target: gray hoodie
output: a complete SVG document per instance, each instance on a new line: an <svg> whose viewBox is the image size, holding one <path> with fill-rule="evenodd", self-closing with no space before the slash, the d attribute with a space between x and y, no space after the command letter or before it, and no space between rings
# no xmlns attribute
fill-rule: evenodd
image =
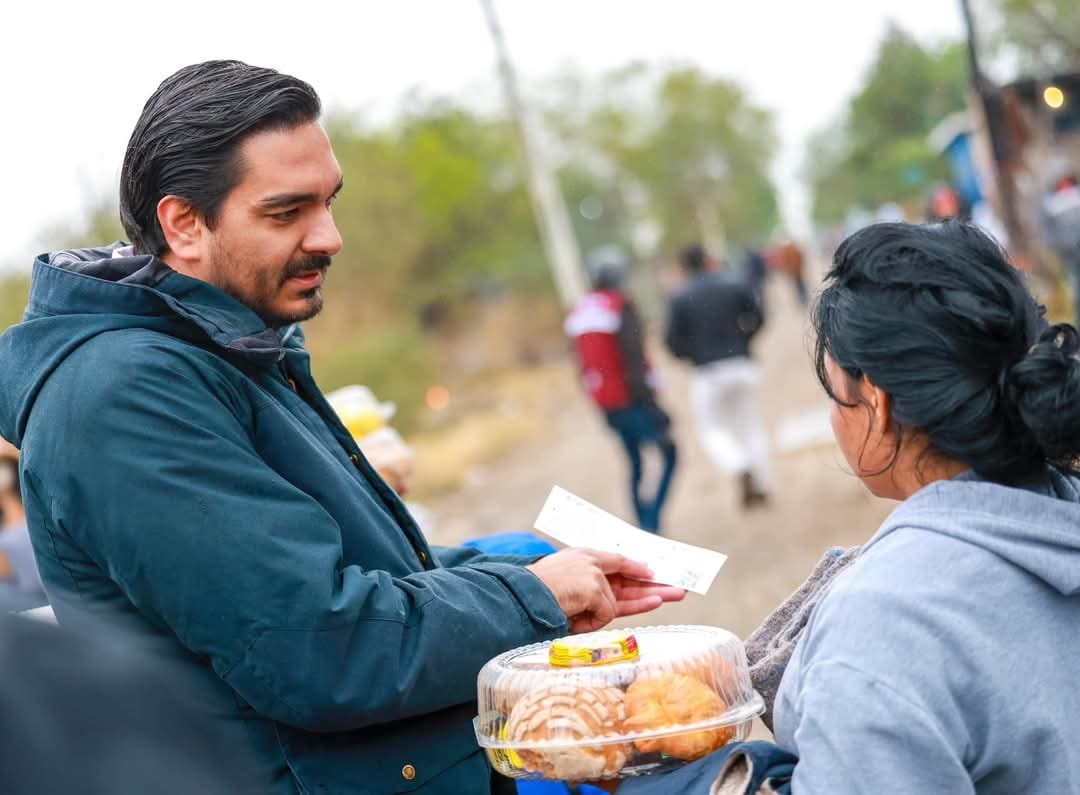
<svg viewBox="0 0 1080 795"><path fill-rule="evenodd" d="M1080 793L1080 481L1051 470L1041 481L1019 489L985 482L970 473L925 487L899 506L818 605L782 679L775 707L776 742L799 756L791 790L796 793L995 793Z"/></svg>

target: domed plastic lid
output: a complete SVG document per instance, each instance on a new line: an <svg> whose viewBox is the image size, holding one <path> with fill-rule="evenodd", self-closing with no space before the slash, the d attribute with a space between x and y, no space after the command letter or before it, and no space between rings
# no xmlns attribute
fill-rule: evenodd
<svg viewBox="0 0 1080 795"><path fill-rule="evenodd" d="M750 721L764 710L763 698L752 689L743 643L734 634L716 627L683 625L639 628L623 631L593 633L517 648L488 661L478 676L479 713L475 725L478 740L499 772L515 777L528 775L571 780L610 778L664 768L703 756L728 742L748 736Z"/></svg>

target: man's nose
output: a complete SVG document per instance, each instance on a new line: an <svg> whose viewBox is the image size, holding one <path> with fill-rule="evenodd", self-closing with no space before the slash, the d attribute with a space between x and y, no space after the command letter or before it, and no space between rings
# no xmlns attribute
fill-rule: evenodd
<svg viewBox="0 0 1080 795"><path fill-rule="evenodd" d="M303 242L303 250L309 254L321 254L329 256L335 255L342 249L342 239L332 215L329 209L325 209L320 214L318 219L309 231Z"/></svg>

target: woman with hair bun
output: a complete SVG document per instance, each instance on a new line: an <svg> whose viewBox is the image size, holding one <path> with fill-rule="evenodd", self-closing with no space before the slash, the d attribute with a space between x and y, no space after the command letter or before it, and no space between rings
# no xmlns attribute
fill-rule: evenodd
<svg viewBox="0 0 1080 795"><path fill-rule="evenodd" d="M862 229L841 244L814 310L816 372L832 403L833 430L847 463L873 494L902 502L831 585L813 611L780 683L773 711L776 743L799 757L790 786L794 793L1028 793L1080 791L1080 482L1074 470L1080 451L1080 339L1071 325L1051 325L996 243L973 226L948 222L932 225L880 224Z"/></svg>

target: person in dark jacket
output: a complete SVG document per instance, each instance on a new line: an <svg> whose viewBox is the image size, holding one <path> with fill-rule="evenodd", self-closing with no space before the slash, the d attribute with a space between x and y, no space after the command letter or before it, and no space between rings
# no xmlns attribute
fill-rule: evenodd
<svg viewBox="0 0 1080 795"><path fill-rule="evenodd" d="M695 368L691 385L691 400L701 444L712 461L721 471L738 477L741 485L743 506L750 508L767 502L768 438L758 411L757 389L761 372L751 356L750 342L761 326L762 316L753 292L743 281L716 269L717 265L700 244L691 244L681 252L680 259L687 276L686 284L671 298L665 340L672 354L693 364Z"/></svg>
<svg viewBox="0 0 1080 795"><path fill-rule="evenodd" d="M84 795L263 795L264 791L247 747L233 745L219 723L210 718L199 703L199 696L179 671L163 663L132 638L103 625L61 627L19 616L0 616L0 734L0 765L4 772L3 792L7 795L33 795L73 793ZM13 605L0 601L0 609L10 609Z"/></svg>
<svg viewBox="0 0 1080 795"><path fill-rule="evenodd" d="M676 465L676 447L670 433L670 417L657 403L652 372L645 354L641 321L635 306L624 290L626 262L621 250L614 246L605 246L590 253L588 267L592 289L573 309L566 320L565 329L573 341L585 388L623 444L630 463L630 494L639 526L654 533L659 530L661 513ZM662 468L651 497L643 493L643 450L654 445L661 454Z"/></svg>
<svg viewBox="0 0 1080 795"><path fill-rule="evenodd" d="M766 257L766 252L759 248L749 247L743 250L740 259L740 269L742 278L750 288L757 302L763 323L766 315L765 300L765 289L769 271L769 267Z"/></svg>
<svg viewBox="0 0 1080 795"><path fill-rule="evenodd" d="M538 560L430 546L398 497L370 465L315 383L300 324L322 309L324 278L342 243L330 209L344 179L319 119L320 103L311 86L293 77L234 61L212 61L183 68L165 80L147 101L130 140L121 173L120 214L132 244L57 253L36 259L25 320L0 337L0 433L21 448L21 476L29 529L50 602L61 625L94 614L145 639L158 654L177 663L198 689L198 702L231 743L252 749L266 793L490 793L493 779L472 730L477 670L492 656L515 646L600 627L615 617L651 609L683 592L646 583L648 568L616 555L571 548Z"/></svg>

